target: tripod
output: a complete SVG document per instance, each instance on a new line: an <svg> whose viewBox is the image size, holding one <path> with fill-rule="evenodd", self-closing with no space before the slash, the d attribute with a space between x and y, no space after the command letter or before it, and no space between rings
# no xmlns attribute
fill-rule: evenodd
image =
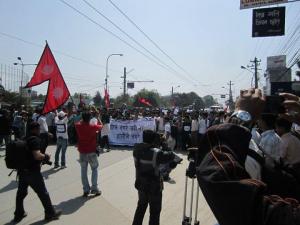
<svg viewBox="0 0 300 225"><path fill-rule="evenodd" d="M191 174L189 173L189 169L187 169L186 172L185 186L184 197L184 203L183 214L182 225L192 225L193 220L192 215L193 217L194 196L194 184L196 176L194 174L191 178ZM194 225L200 225L200 222L197 217L198 217L198 206L199 194L199 190L200 188L198 183L197 182L196 201L195 210ZM188 184L188 180L190 177L192 184L190 194L191 195L190 202L189 216L187 216L187 209L186 211L187 206Z"/></svg>

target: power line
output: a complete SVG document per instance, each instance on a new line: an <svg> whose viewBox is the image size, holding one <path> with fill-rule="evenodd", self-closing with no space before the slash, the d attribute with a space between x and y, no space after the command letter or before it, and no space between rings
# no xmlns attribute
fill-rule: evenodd
<svg viewBox="0 0 300 225"><path fill-rule="evenodd" d="M83 0L83 2L89 6L91 8L98 14L110 23L125 35L131 40L135 43L145 51L158 61L171 70L175 73L181 76L183 76L182 75L167 64L150 51L146 48L139 42L125 31L119 26L106 16L101 12L94 6L89 2L87 0Z"/></svg>
<svg viewBox="0 0 300 225"><path fill-rule="evenodd" d="M154 46L158 49L168 58L179 68L189 76L193 78L194 79L185 69L181 66L168 54L152 39L143 31L141 27L136 24L132 19L115 4L112 0L107 0L127 19L127 20L143 34Z"/></svg>
<svg viewBox="0 0 300 225"><path fill-rule="evenodd" d="M63 0L58 0L61 2L88 20L93 23L101 29L105 31L119 40L131 48L138 52L151 61L163 68L169 72L170 72L168 68L167 68L163 65L153 59L138 49L128 42L117 35L100 24L82 12L70 4ZM187 81L183 79L184 78L181 78L185 81ZM177 75L176 73L175 75Z"/></svg>
<svg viewBox="0 0 300 225"><path fill-rule="evenodd" d="M95 63L78 57L74 56L71 55L58 50L52 49L52 51L64 56L70 58L74 60L79 61L86 64L92 65L97 67L106 68L106 67L100 64ZM13 39L27 44L30 45L40 48L44 48L44 46L21 38L14 35L13 35L6 33L0 31L0 35L7 37L11 39ZM110 71L115 72L121 73L121 71L113 70L114 69L109 69Z"/></svg>

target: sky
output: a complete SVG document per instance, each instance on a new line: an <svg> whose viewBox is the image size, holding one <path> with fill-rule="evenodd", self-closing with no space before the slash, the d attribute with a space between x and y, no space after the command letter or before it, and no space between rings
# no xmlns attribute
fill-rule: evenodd
<svg viewBox="0 0 300 225"><path fill-rule="evenodd" d="M180 93L193 91L202 96L210 94L217 98L222 94L228 93L228 81L233 81L233 92L236 97L241 89L251 87L252 73L241 69L241 65L248 66L255 56L262 60L260 74L261 78L260 87L264 82L263 73L266 67L266 56L289 53L287 59L291 58L294 52L300 47L300 2L285 4L286 8L286 35L281 37L252 38L252 9L239 10L239 0L218 0L212 1L186 0L111 0L128 16L178 64L176 65L150 42L122 15L113 7L109 0L87 0L90 4L125 31L145 49L142 48L107 21L81 0L63 0L79 10L93 20L97 25L76 12L59 0L0 0L0 63L12 66L18 56L22 57L23 63L37 63L42 53L46 39L51 48L65 80L71 93L78 92L87 93L94 95L96 91L104 92L105 68L107 56L114 53L123 53L122 57L114 56L109 59L108 82L111 97L115 97L122 93L122 82L123 68L127 67L127 71L133 70L128 76L128 81L146 81L153 80L153 83L141 82L135 84L135 89L127 91L132 95L143 88L155 89L162 95L170 95L172 86L177 88L173 90ZM295 32L299 33L299 38L295 39L293 47L289 52L281 51ZM136 51L114 36L97 26L101 25L140 51ZM32 88L41 93L45 93L47 84ZM153 58L149 52L162 62L156 64L139 52ZM26 66L25 71L31 77L34 71L34 66Z"/></svg>

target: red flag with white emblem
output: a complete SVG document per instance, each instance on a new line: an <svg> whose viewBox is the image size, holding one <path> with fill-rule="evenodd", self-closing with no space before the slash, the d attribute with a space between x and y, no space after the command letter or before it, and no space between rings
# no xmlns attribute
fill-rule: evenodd
<svg viewBox="0 0 300 225"><path fill-rule="evenodd" d="M54 110L55 110L62 105L69 99L70 93L66 85L58 66L52 53L47 43L40 60L37 66L33 76L29 83L25 86L28 87L26 88L38 85L46 81L49 81L47 94L42 113L45 114Z"/></svg>
<svg viewBox="0 0 300 225"><path fill-rule="evenodd" d="M46 81L51 79L51 77L55 76L60 73L59 69L57 65L53 55L47 43L46 44L43 53L38 64L36 68L33 76L29 82L25 87L26 88L30 88L30 87L38 85Z"/></svg>

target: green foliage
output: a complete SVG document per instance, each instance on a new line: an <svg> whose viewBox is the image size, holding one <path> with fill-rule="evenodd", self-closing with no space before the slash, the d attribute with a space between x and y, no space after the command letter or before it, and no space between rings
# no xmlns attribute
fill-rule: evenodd
<svg viewBox="0 0 300 225"><path fill-rule="evenodd" d="M133 106L136 107L147 107L147 106L143 104L138 101L139 98L144 98L148 100L152 105L153 107L157 107L161 106L161 97L157 91L156 90L152 90L142 89L133 97Z"/></svg>
<svg viewBox="0 0 300 225"><path fill-rule="evenodd" d="M173 96L176 106L183 107L187 107L187 106L195 104L195 107L197 107L197 109L201 109L204 108L204 103L201 97L199 96L194 92L189 92L191 93L180 93L176 94Z"/></svg>
<svg viewBox="0 0 300 225"><path fill-rule="evenodd" d="M112 103L114 103L114 107L118 108L122 106L124 104L129 105L127 106L131 106L133 102L133 98L131 97L127 94L125 96L121 95L117 96Z"/></svg>
<svg viewBox="0 0 300 225"><path fill-rule="evenodd" d="M98 107L101 105L102 99L101 95L99 91L98 90L93 98L94 105Z"/></svg>
<svg viewBox="0 0 300 225"><path fill-rule="evenodd" d="M217 103L214 98L210 95L207 95L203 97L203 100L206 108L207 108L213 105L217 104Z"/></svg>

